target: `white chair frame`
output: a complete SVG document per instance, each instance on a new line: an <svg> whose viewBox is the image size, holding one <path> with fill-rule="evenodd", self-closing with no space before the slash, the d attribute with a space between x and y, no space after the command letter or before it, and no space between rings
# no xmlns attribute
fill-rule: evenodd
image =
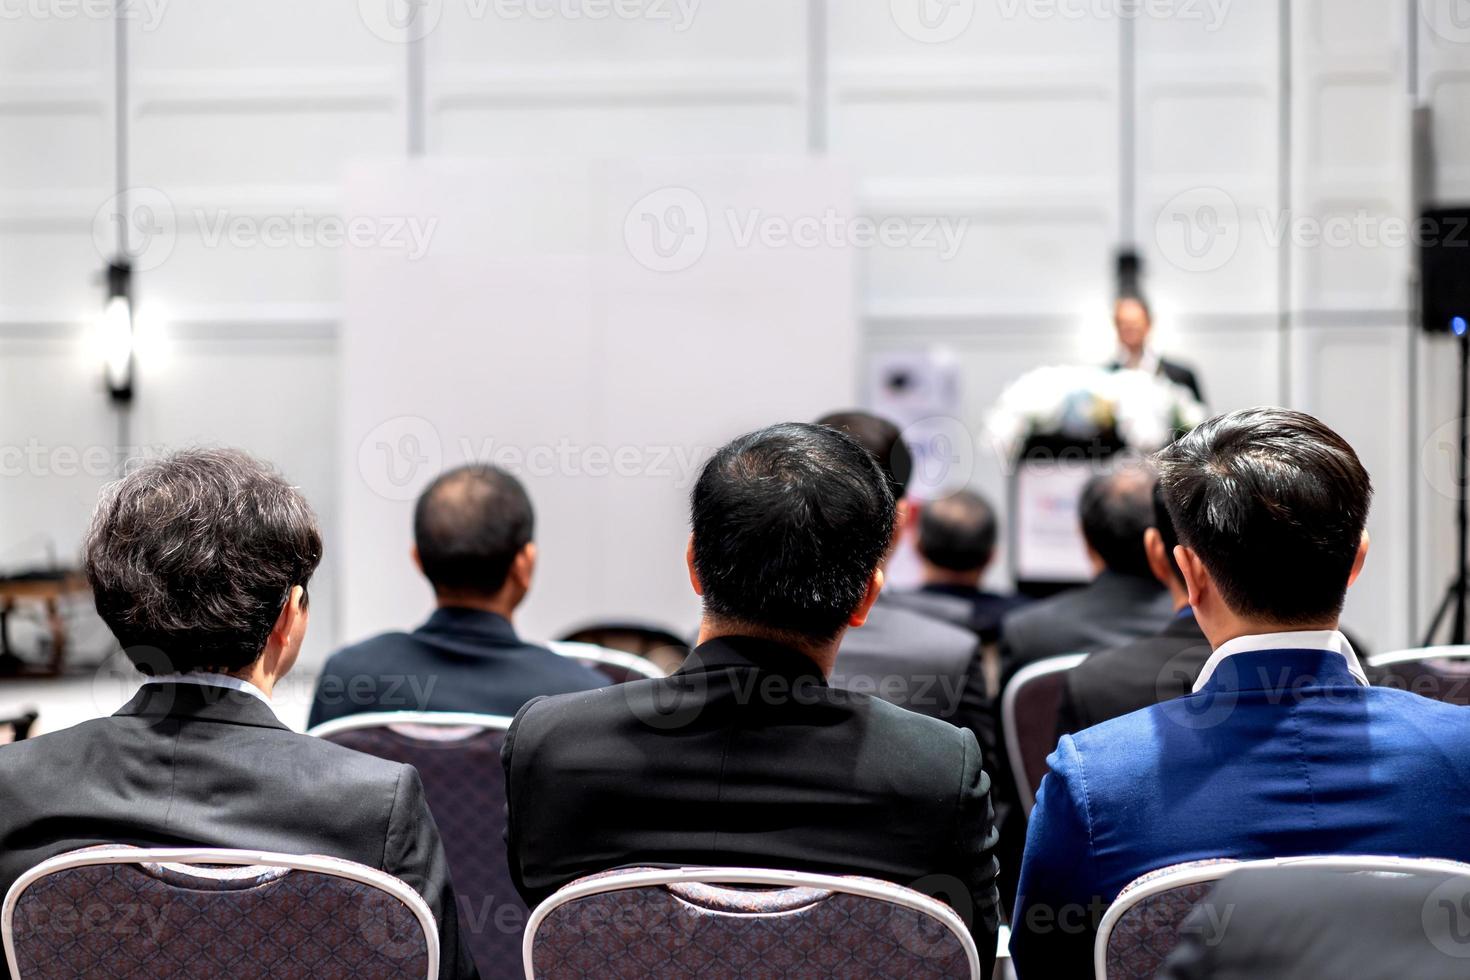
<svg viewBox="0 0 1470 980"><path fill-rule="evenodd" d="M1087 653L1075 653L1046 658L1027 665L1017 672L1006 686L1001 698L1001 720L1007 748L1007 754L1024 814L1028 817L1034 807L1036 793L1039 787L1030 785L1024 765L1024 759L1016 734L1016 696L1024 682L1053 673L1069 671L1086 659Z"/></svg>
<svg viewBox="0 0 1470 980"><path fill-rule="evenodd" d="M408 885L387 873L350 861L318 855L295 855L255 850L196 848L141 848L125 846L108 846L75 851L49 858L22 874L9 889L0 910L0 927L8 969L15 980L21 980L13 938L13 913L25 889L47 875L74 868L105 864L228 865L281 868L326 874L366 884L399 900L410 909L424 932L427 954L426 980L436 980L439 972L440 951L437 924L425 900ZM184 873L209 875L202 869L183 867Z"/></svg>
<svg viewBox="0 0 1470 980"><path fill-rule="evenodd" d="M980 960L976 946L963 921L952 909L937 900L898 885L822 874L765 869L706 867L683 868L625 872L564 886L537 906L529 918L523 941L523 958L526 980L535 980L533 957L534 939L539 926L550 913L564 904L593 895L629 889L684 883L759 885L775 888L809 888L846 893L889 902L930 916L946 926L960 941L969 964L971 980L981 980Z"/></svg>
<svg viewBox="0 0 1470 980"><path fill-rule="evenodd" d="M1302 867L1320 870L1401 874L1449 874L1470 875L1470 864L1446 859L1425 859L1382 856L1334 855L1311 855L1208 864L1200 866L1179 866L1177 870L1165 873L1117 898L1103 916L1094 946L1094 967L1097 980L1106 980L1107 945L1113 930L1124 914L1143 900L1173 888L1204 882L1215 881L1239 870L1290 867Z"/></svg>
<svg viewBox="0 0 1470 980"><path fill-rule="evenodd" d="M1410 661L1434 659L1470 659L1470 645L1446 645L1405 649L1372 655L1367 658L1367 665L1377 668Z"/></svg>
<svg viewBox="0 0 1470 980"><path fill-rule="evenodd" d="M407 726L450 729L471 727L489 730L504 731L509 728L513 719L506 716L472 713L448 712L395 711L391 712L367 712L350 715L322 723L308 730L307 735L323 737L343 732L371 728Z"/></svg>
<svg viewBox="0 0 1470 980"><path fill-rule="evenodd" d="M565 641L551 641L546 644L554 653L568 658L586 660L626 669L646 679L656 679L668 676L658 666L641 656L588 643Z"/></svg>

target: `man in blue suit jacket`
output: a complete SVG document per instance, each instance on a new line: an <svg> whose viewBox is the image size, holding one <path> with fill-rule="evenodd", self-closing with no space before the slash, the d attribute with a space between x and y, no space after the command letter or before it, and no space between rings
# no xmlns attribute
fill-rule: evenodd
<svg viewBox="0 0 1470 980"><path fill-rule="evenodd" d="M1214 649L1189 694L1062 738L1040 789L1023 860L1011 950L1021 978L1091 977L1094 939L1101 914L1124 886L1147 871L1193 860L1331 853L1378 854L1470 860L1470 712L1396 689L1370 688L1355 654L1336 626L1343 599L1366 557L1370 480L1348 443L1311 416L1277 409L1252 409L1211 419L1159 455L1161 486L1181 542L1175 552L1200 626Z"/></svg>

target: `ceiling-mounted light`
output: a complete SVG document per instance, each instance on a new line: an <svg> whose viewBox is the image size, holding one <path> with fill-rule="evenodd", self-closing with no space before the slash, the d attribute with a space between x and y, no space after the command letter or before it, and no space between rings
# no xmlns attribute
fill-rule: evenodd
<svg viewBox="0 0 1470 980"><path fill-rule="evenodd" d="M114 263L109 265L107 272L107 299L99 325L99 337L104 367L104 376L109 393L114 401L127 402L132 399L134 388L135 348L131 288L131 267L125 263Z"/></svg>

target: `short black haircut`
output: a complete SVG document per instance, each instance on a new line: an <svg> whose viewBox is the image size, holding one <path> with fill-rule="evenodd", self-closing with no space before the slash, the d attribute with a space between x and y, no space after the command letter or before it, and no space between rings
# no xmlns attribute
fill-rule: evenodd
<svg viewBox="0 0 1470 980"><path fill-rule="evenodd" d="M1235 613L1286 625L1311 625L1339 615L1369 512L1373 490L1369 476L1351 446L1330 428L1311 415L1279 408L1255 408L1223 414L1205 422L1157 455L1167 505L1182 543L1195 552L1219 588L1223 600Z"/></svg>
<svg viewBox="0 0 1470 980"><path fill-rule="evenodd" d="M894 530L895 502L889 483L870 453L851 436L822 425L784 423L743 435L719 449L705 464L690 496L694 565L702 587L706 614L795 642L827 642L838 635L865 596L872 576L888 552Z"/></svg>
<svg viewBox="0 0 1470 980"><path fill-rule="evenodd" d="M1131 462L1113 467L1092 477L1084 487L1079 506L1083 534L1087 543L1101 558L1107 569L1120 574L1153 579L1144 542L1145 530L1154 524L1152 491L1156 474L1146 466Z"/></svg>
<svg viewBox="0 0 1470 980"><path fill-rule="evenodd" d="M534 537L534 516L531 502L520 482L512 475L492 465L471 464L444 472L427 487L417 501L414 518L415 541L422 570L437 592L451 591L489 596L501 591L515 558Z"/></svg>
<svg viewBox="0 0 1470 980"><path fill-rule="evenodd" d="M949 496L924 505L919 517L917 548L923 558L934 565L949 570L966 572L982 568L991 562L997 539L997 522L993 508L983 497L971 491L961 490Z"/></svg>
<svg viewBox="0 0 1470 980"><path fill-rule="evenodd" d="M316 519L303 495L266 465L237 449L191 449L147 462L104 491L85 543L85 568L98 612L135 665L145 674L197 671L239 672L258 660L294 586L306 587L322 557L322 540Z"/></svg>
<svg viewBox="0 0 1470 980"><path fill-rule="evenodd" d="M897 426L883 418L858 409L830 413L818 420L817 424L840 430L851 436L875 458L889 481L891 491L895 499L903 499L912 473L912 456Z"/></svg>
<svg viewBox="0 0 1470 980"><path fill-rule="evenodd" d="M1177 583L1184 585L1183 575L1174 553L1179 541L1173 521L1168 509L1161 481L1156 481L1153 490L1153 527L1159 532L1171 574Z"/></svg>

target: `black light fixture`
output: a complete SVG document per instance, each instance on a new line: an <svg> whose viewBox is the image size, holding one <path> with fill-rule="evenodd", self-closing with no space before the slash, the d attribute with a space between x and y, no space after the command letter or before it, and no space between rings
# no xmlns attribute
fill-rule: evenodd
<svg viewBox="0 0 1470 980"><path fill-rule="evenodd" d="M99 336L104 362L104 377L109 394L115 403L126 403L131 401L134 391L135 355L131 283L132 269L126 262L113 262L107 268L107 298L100 324Z"/></svg>

